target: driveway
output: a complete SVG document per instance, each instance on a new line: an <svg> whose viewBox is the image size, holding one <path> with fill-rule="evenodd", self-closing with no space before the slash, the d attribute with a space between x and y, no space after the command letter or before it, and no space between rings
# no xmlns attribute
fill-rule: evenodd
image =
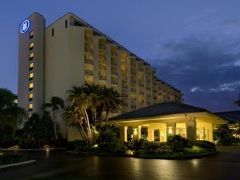
<svg viewBox="0 0 240 180"><path fill-rule="evenodd" d="M240 147L219 147L220 153L211 157L191 160L168 160L148 159L144 159L121 157L88 156L75 155L64 152L50 152L50 155L45 152L39 152L31 153L32 157L38 161L32 164L0 170L0 179L57 179L118 179L125 180L123 179L152 180L158 179L169 180L194 180L198 179L205 180L210 179L217 180L221 179L232 180L240 180Z"/></svg>

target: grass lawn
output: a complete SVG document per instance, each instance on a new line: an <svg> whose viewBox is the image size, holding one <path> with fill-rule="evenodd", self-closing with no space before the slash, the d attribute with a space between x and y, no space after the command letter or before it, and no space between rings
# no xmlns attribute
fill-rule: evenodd
<svg viewBox="0 0 240 180"><path fill-rule="evenodd" d="M0 165L2 165L16 163L30 160L28 155L24 154L14 153L8 153L0 152Z"/></svg>

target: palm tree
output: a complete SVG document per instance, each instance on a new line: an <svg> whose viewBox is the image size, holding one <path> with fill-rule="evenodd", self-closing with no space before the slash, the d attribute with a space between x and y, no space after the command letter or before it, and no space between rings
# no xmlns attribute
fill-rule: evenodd
<svg viewBox="0 0 240 180"><path fill-rule="evenodd" d="M89 142L91 142L94 140L92 131L91 124L94 124L97 119L97 113L100 117L100 122L102 119L102 113L105 112L105 122L107 121L110 112L119 108L123 102L118 92L111 88L102 87L98 85L83 85L85 86L78 87L74 86L71 90L68 91L69 96L68 97L69 105L68 110L66 114L67 119L69 120L78 127L83 138Z"/></svg>
<svg viewBox="0 0 240 180"><path fill-rule="evenodd" d="M64 102L61 98L57 97L53 96L55 97L52 97L50 103L46 103L43 105L44 109L48 110L46 109L50 108L52 112L53 113L51 113L54 124L54 130L55 138L58 139L57 123L56 114L59 110L63 110L65 107Z"/></svg>
<svg viewBox="0 0 240 180"><path fill-rule="evenodd" d="M109 113L112 111L114 111L120 108L123 103L124 103L122 99L121 98L120 94L115 90L113 88L109 88L103 87L101 91L102 91L101 95L102 95L100 99L101 99L102 106L104 111L105 111L105 122L109 121L108 120Z"/></svg>
<svg viewBox="0 0 240 180"><path fill-rule="evenodd" d="M90 104L90 96L88 96L87 90L86 86L77 87L75 86L70 90L68 91L69 97L68 95L69 107L67 113L67 118L73 122L71 123L76 125L80 128L80 132L81 134L83 139L90 143L92 142L92 133L89 118L87 111L88 108L89 110Z"/></svg>

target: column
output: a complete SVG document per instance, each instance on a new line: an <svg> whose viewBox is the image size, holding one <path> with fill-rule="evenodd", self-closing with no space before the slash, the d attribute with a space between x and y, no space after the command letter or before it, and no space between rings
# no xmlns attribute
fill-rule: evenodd
<svg viewBox="0 0 240 180"><path fill-rule="evenodd" d="M154 141L154 130L150 125L148 128L148 141Z"/></svg>
<svg viewBox="0 0 240 180"><path fill-rule="evenodd" d="M141 125L139 125L138 128L138 140L141 139Z"/></svg>
<svg viewBox="0 0 240 180"><path fill-rule="evenodd" d="M127 126L124 126L124 141L127 142L128 140L127 136L128 128Z"/></svg>
<svg viewBox="0 0 240 180"><path fill-rule="evenodd" d="M166 130L167 128L166 133L167 137L173 135L177 134L176 133L176 123L166 123Z"/></svg>
<svg viewBox="0 0 240 180"><path fill-rule="evenodd" d="M188 119L186 123L187 133L187 139L190 140L196 140L196 119L197 118L193 117L189 119Z"/></svg>
<svg viewBox="0 0 240 180"><path fill-rule="evenodd" d="M213 142L214 142L213 139L213 123L211 123L211 126L209 130L209 137L208 141Z"/></svg>

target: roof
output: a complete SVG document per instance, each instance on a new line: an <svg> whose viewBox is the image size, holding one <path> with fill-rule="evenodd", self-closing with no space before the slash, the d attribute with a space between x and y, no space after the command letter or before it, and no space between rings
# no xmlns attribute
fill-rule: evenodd
<svg viewBox="0 0 240 180"><path fill-rule="evenodd" d="M235 122L240 121L240 111L229 111L225 112L220 112L214 113L217 115L230 122L231 123L237 123Z"/></svg>
<svg viewBox="0 0 240 180"><path fill-rule="evenodd" d="M209 112L208 110L198 107L186 104L180 103L169 102L167 103L161 103L149 106L135 110L125 113L118 115L114 117L110 118L110 122L112 120L118 120L129 119L147 117L151 117L164 115L173 114L185 113L204 112Z"/></svg>

